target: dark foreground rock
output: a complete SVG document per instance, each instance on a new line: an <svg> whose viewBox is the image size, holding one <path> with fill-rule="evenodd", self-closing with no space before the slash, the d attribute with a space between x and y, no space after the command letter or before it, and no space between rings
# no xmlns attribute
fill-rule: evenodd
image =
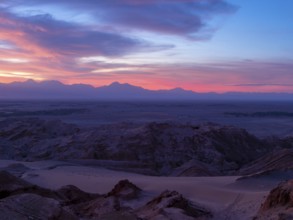
<svg viewBox="0 0 293 220"><path fill-rule="evenodd" d="M260 208L257 215L254 219L257 220L292 220L293 218L293 180L290 180L279 184L277 187L272 190Z"/></svg>
<svg viewBox="0 0 293 220"><path fill-rule="evenodd" d="M0 171L0 199L15 195L18 195L26 193L35 194L44 197L55 199L62 202L67 202L67 198L61 193L57 191L58 192L56 192L52 190L40 187L32 184L7 172L5 171Z"/></svg>
<svg viewBox="0 0 293 220"><path fill-rule="evenodd" d="M27 190L32 187L32 184L29 183L21 179L16 177L5 171L0 171L0 199L3 198L4 198L14 193L19 192L23 192Z"/></svg>
<svg viewBox="0 0 293 220"><path fill-rule="evenodd" d="M22 194L11 196L0 200L0 219L4 219L23 220L27 219L48 220L52 220L56 219L63 220L77 220L78 218L64 209L62 207L58 201L53 199L44 197L34 194L27 194Z"/></svg>
<svg viewBox="0 0 293 220"><path fill-rule="evenodd" d="M25 181L5 171L0 171L0 220L8 219L19 220L35 219L39 220L52 219L68 220L83 219L96 219L111 220L115 219L124 220L134 220L138 219L142 220L161 219L207 219L213 216L210 211L204 208L191 202L175 191L167 191L156 197L149 202L145 204L140 205L144 194L142 190L128 180L123 180L116 184L110 192L104 195L93 194L85 192L76 187L71 185L65 186L55 191L36 186Z"/></svg>
<svg viewBox="0 0 293 220"><path fill-rule="evenodd" d="M136 210L138 216L143 219L182 219L210 219L212 216L211 212L199 205L194 204L189 201L176 191L165 191L142 207Z"/></svg>
<svg viewBox="0 0 293 220"><path fill-rule="evenodd" d="M128 180L126 179L118 182L114 187L107 195L107 197L113 196L118 198L130 200L131 199L137 199L142 191L142 190Z"/></svg>
<svg viewBox="0 0 293 220"><path fill-rule="evenodd" d="M77 187L72 185L66 185L57 190L56 193L62 201L66 204L77 204L83 202L89 201L96 198L100 196L101 195L96 194L88 193L81 190Z"/></svg>
<svg viewBox="0 0 293 220"><path fill-rule="evenodd" d="M1 168L0 167L0 172L1 170L6 171L13 174L14 175L20 177L26 172L30 170L32 170L21 163L14 163L12 164L11 164L5 167Z"/></svg>

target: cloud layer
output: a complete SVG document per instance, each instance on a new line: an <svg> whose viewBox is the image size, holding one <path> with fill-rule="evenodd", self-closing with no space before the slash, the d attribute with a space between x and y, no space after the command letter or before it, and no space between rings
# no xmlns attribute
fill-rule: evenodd
<svg viewBox="0 0 293 220"><path fill-rule="evenodd" d="M14 5L20 5L24 4L33 6L38 5L55 5L91 15L93 19L106 25L114 26L117 29L126 28L160 33L177 35L183 37L187 37L196 39L204 29L209 28L209 22L214 18L220 15L233 13L237 8L223 0L109 0L105 1L89 0L82 0L84 1L74 0L69 1L67 0L28 0L23 3L23 1L15 1Z"/></svg>
<svg viewBox="0 0 293 220"><path fill-rule="evenodd" d="M109 32L103 32L98 30L94 30L80 25L54 19L51 15L45 14L27 17L21 17L2 10L0 14L0 22L1 39L9 42L15 45L19 48L27 51L32 50L47 51L45 52L58 55L81 56L90 56L94 55L109 56L117 56L125 54L151 46L151 45L137 39L130 38L117 33Z"/></svg>
<svg viewBox="0 0 293 220"><path fill-rule="evenodd" d="M200 41L210 39L217 29L217 19L233 14L237 11L237 7L223 0L61 0L3 0L0 4L0 83L28 78L39 79L56 79L66 83L86 83L98 86L116 81L126 82L152 89L179 87L201 92L215 91L219 92L230 91L291 91L293 60L268 62L260 61L239 61L207 62L203 64L195 62L186 62L182 59L175 62L167 60L172 58L165 51L176 55L179 40L189 45L195 44ZM149 57L153 55L154 62L144 62L143 56ZM81 16L81 20L77 19L72 15Z"/></svg>

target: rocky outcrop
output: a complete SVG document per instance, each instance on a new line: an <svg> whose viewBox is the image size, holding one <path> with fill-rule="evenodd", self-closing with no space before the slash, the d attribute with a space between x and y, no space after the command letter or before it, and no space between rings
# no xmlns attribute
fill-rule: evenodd
<svg viewBox="0 0 293 220"><path fill-rule="evenodd" d="M286 181L293 178L293 170L289 169L285 169L283 170L272 170L260 172L249 175L247 175L237 178L235 182L231 184L229 184L229 187L243 188L262 191L270 190L280 183L281 182Z"/></svg>
<svg viewBox="0 0 293 220"><path fill-rule="evenodd" d="M129 201L131 200L135 203L141 196L142 190L128 180L122 180L118 182L110 192L100 197L87 202L79 203L81 204L71 206L71 209L79 216L85 216L88 218L98 218L106 219L111 217L109 216L114 216L122 218L122 216L128 216L131 220L131 218L136 217L133 213L133 209L130 205Z"/></svg>
<svg viewBox="0 0 293 220"><path fill-rule="evenodd" d="M81 190L77 187L72 185L66 185L57 190L56 193L63 201L63 203L68 204L76 204L92 200L100 196L101 195L88 193Z"/></svg>
<svg viewBox="0 0 293 220"><path fill-rule="evenodd" d="M77 216L82 216L91 219L141 219L145 220L158 219L180 219L184 220L199 219L209 219L212 217L212 213L208 210L200 205L195 204L185 198L177 192L173 191L165 191L144 205L140 206L137 205L142 198L143 191L135 185L127 180L123 180L116 184L111 191L102 197L86 202L71 206L70 207ZM134 206L133 203L137 203Z"/></svg>
<svg viewBox="0 0 293 220"><path fill-rule="evenodd" d="M101 196L97 194L92 194L84 192L76 187L71 185L65 186L56 191L55 191L37 186L30 183L9 173L5 171L0 171L0 199L15 195L19 195L24 193L35 194L40 196L54 199L59 201L63 204L73 204L88 201Z"/></svg>
<svg viewBox="0 0 293 220"><path fill-rule="evenodd" d="M272 190L264 202L261 206L256 217L253 219L258 220L268 220L266 219L275 220L288 220L293 219L293 180L291 180L284 182L280 183L277 187Z"/></svg>
<svg viewBox="0 0 293 220"><path fill-rule="evenodd" d="M95 128L79 128L74 125L66 124L60 121L47 121L34 118L28 119L12 119L0 121L0 154L2 159L13 159L30 161L52 159L56 160L77 159L91 159L104 161L108 160L122 162L118 166L108 163L107 168L121 169L133 172L146 173L156 175L171 175L176 168L186 165L180 175L220 175L233 174L246 164L271 151L272 147L265 142L246 132L245 130L229 126L222 126L214 124L189 125L174 123L151 123L140 125L128 123L124 123L107 125L102 125ZM198 164L191 164L190 168L186 163L190 161L198 161Z"/></svg>
<svg viewBox="0 0 293 220"><path fill-rule="evenodd" d="M197 160L191 160L174 169L172 173L171 172L171 176L212 176L219 175L219 171L213 167L209 164L203 163Z"/></svg>
<svg viewBox="0 0 293 220"><path fill-rule="evenodd" d="M173 191L166 191L161 194L150 201L146 203L146 193L128 180L122 180L116 184L112 190L108 193L103 195L93 194L85 192L74 186L65 186L55 191L36 186L27 182L4 171L0 171L0 219L69 219L125 219L129 220L140 219L148 220L161 218L159 219L208 219L212 217L211 212L202 206L194 203L185 198L177 192Z"/></svg>
<svg viewBox="0 0 293 220"><path fill-rule="evenodd" d="M20 163L15 163L11 164L5 167L1 168L0 167L0 172L1 170L6 171L13 174L14 175L20 177L26 172L30 170L31 170L31 169Z"/></svg>
<svg viewBox="0 0 293 220"><path fill-rule="evenodd" d="M44 197L35 194L31 194L23 193L25 194L20 194L8 197L0 200L0 207L1 219L13 219L17 220L26 219L51 220L55 219L66 220L78 220L78 218L64 209L58 201L53 199Z"/></svg>
<svg viewBox="0 0 293 220"><path fill-rule="evenodd" d="M114 187L107 195L107 197L112 197L110 196L116 197L127 200L139 198L140 194L142 191L142 190L128 180L126 179L118 182Z"/></svg>
<svg viewBox="0 0 293 220"><path fill-rule="evenodd" d="M212 216L211 212L204 208L198 205L193 204L176 191L169 191L167 190L159 195L159 196L153 199L144 206L140 208L135 211L139 218L146 219L203 219L210 219Z"/></svg>
<svg viewBox="0 0 293 220"><path fill-rule="evenodd" d="M0 171L0 198L4 198L16 192L23 191L24 191L32 187L32 184L29 183L21 179L16 177L5 171Z"/></svg>
<svg viewBox="0 0 293 220"><path fill-rule="evenodd" d="M271 171L282 170L293 170L293 149L283 149L275 151L269 153L262 157L243 167L239 172L240 175L248 175L258 173L263 173Z"/></svg>
<svg viewBox="0 0 293 220"><path fill-rule="evenodd" d="M121 207L119 202L117 198L113 197L100 197L93 200L86 202L74 205L69 206L71 210L75 213L75 215L84 217L90 219L99 219L108 214L113 213L122 212Z"/></svg>

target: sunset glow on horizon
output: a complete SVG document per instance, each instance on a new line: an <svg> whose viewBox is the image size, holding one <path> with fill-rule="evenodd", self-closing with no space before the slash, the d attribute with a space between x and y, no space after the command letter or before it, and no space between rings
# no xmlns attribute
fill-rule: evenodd
<svg viewBox="0 0 293 220"><path fill-rule="evenodd" d="M220 93L232 91L245 92L280 92L293 93L293 1L289 0L161 0L109 0L105 1L87 0L80 1L74 0L2 0L0 4L0 83L7 83L32 79L39 81L46 80L57 80L65 84L89 84L96 87L109 84L116 81L154 90L180 87L184 89L199 92L216 92Z"/></svg>

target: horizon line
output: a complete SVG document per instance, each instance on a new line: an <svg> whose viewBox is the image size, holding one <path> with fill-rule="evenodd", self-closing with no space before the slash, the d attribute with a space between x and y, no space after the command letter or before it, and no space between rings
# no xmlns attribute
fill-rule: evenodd
<svg viewBox="0 0 293 220"><path fill-rule="evenodd" d="M142 86L140 86L128 83L122 83L118 81L112 81L111 83L99 86L95 86L91 84L81 83L77 83L67 84L61 81L52 79L44 80L39 80L28 78L30 79L26 79L23 81L15 81L4 83L6 82L0 82L0 84L7 84L5 85L16 83L21 83L32 82L36 83L49 82L54 82L59 83L65 86L83 85L88 86L89 86L95 89L104 87L108 87L115 84L122 85L127 85L145 90L150 91L156 92L157 91L170 91L178 89L187 92L191 92L197 94L210 94L223 95L231 93L244 94L264 94L262 95L269 94L279 95L284 94L289 95L293 95L293 92L257 92L253 91L251 92L235 91L215 92L217 91L203 92L199 92L195 90L191 90L185 89L181 87L175 87L168 89L149 89ZM255 84L255 86L259 86L259 84ZM252 84L248 84L248 85L253 86ZM241 84L244 85L246 84Z"/></svg>

